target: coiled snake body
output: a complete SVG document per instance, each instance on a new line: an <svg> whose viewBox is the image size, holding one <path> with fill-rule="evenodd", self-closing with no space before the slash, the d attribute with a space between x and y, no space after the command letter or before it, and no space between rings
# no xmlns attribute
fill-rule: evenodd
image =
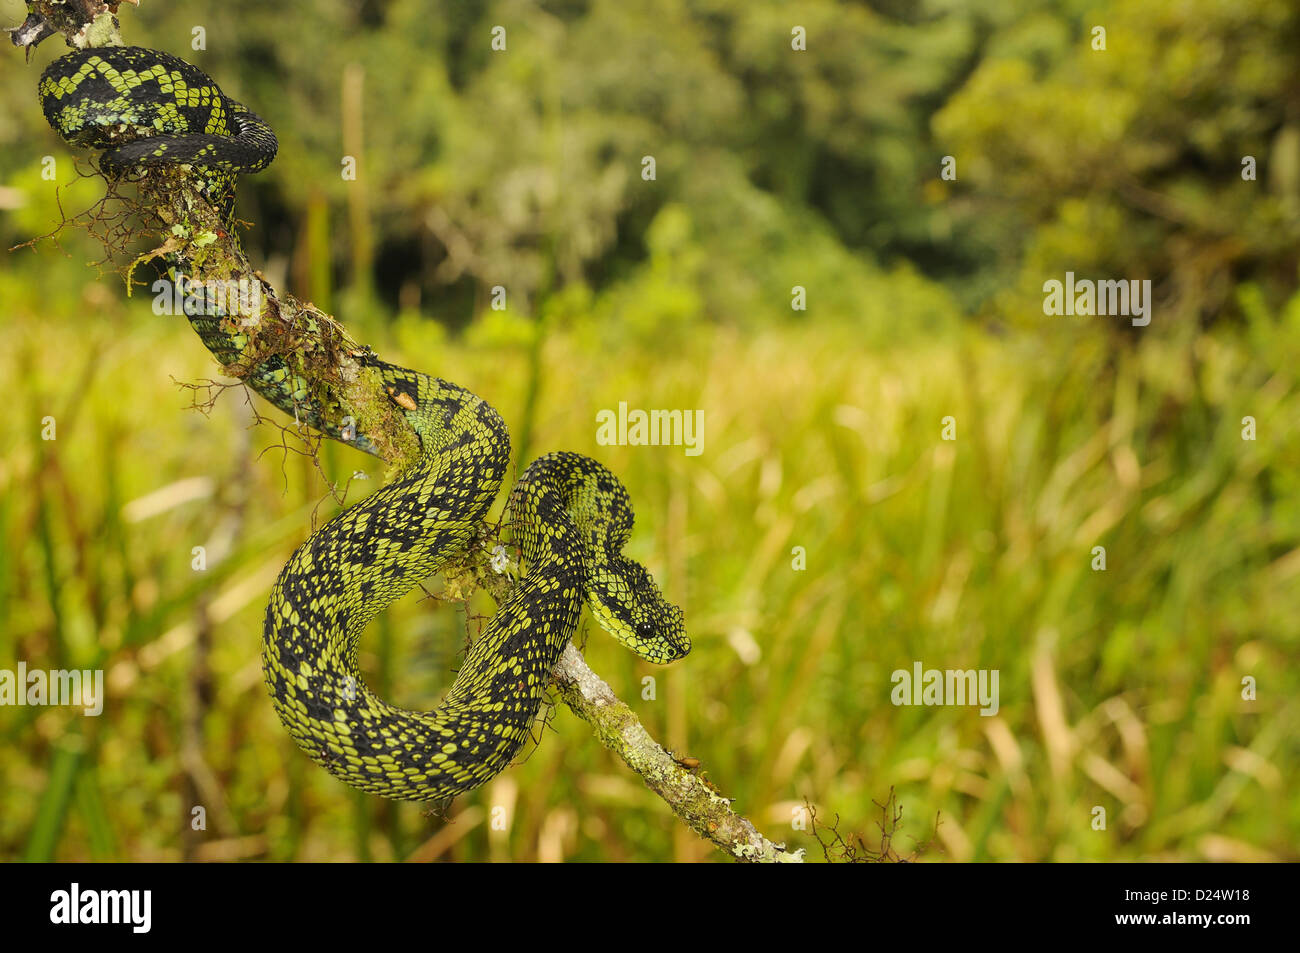
<svg viewBox="0 0 1300 953"><path fill-rule="evenodd" d="M368 622L421 580L443 568L470 545L499 490L511 454L507 427L491 405L457 385L366 356L419 438L422 454L405 474L320 527L290 558L273 587L265 618L262 656L266 682L278 715L303 751L349 785L386 797L428 801L454 796L485 782L507 766L529 736L552 670L577 625L584 599L601 626L644 659L670 663L691 650L679 608L665 601L645 568L620 555L634 520L628 496L616 477L596 461L573 453L548 454L529 465L510 495L508 518L521 553L522 578L471 647L445 699L432 713L407 711L385 703L366 688L358 672L357 643ZM186 165L213 206L230 216L235 175L264 169L276 155L276 138L265 122L226 96L206 74L173 56L137 47L74 51L49 65L38 85L45 116L68 142L103 150L101 166L112 175L162 165ZM246 379L264 398L290 414L303 408L278 358L253 369ZM240 352L240 344L218 317L209 314L190 317L202 340L224 365ZM347 442L374 453L363 432Z"/></svg>

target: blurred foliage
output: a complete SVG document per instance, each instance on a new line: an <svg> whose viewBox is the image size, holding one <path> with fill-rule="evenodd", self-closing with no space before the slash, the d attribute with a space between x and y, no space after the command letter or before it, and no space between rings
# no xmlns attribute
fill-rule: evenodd
<svg viewBox="0 0 1300 953"><path fill-rule="evenodd" d="M122 10L127 40L186 56L273 124L282 143L275 165L240 186L249 251L275 285L317 301L390 359L456 380L497 405L530 456L561 447L598 456L625 479L640 518L630 548L685 607L696 651L672 669L650 668L594 630L590 661L670 748L699 758L709 777L772 837L821 856L812 835L791 825L804 801L868 834L892 785L905 815L894 849L925 843L924 859L1299 859L1300 656L1300 301L1295 250L1300 233L1300 11L1284 0L958 3L682 2L429 3L406 0L163 3ZM214 367L182 320L156 316L124 287L87 236L65 231L58 240L6 253L0 272L0 369L15 421L0 466L0 667L103 667L110 696L98 719L57 708L0 708L0 856L39 859L716 859L563 709L527 761L453 805L451 822L351 792L299 755L265 701L257 643L272 578L311 525L333 512L322 476L360 494L383 478L379 465L331 444L316 464L252 421L243 391L225 391L208 417L185 409ZM52 40L25 67L15 50L0 57L0 240L6 248L43 233L102 194L47 128L34 101L37 70L62 52ZM375 623L361 647L366 677L397 704L427 707L449 683L464 639L491 606L431 606L418 592ZM1154 282L1153 322L1043 316L1041 284L1066 273ZM1001 710L892 707L890 674L914 663L1001 671ZM594 445L596 410L630 406L704 409L704 451ZM23 4L1 0L0 19L17 24ZM807 29L807 52L791 51L793 26ZM507 27L506 52L488 46L496 24ZM507 288L507 310L488 308L495 285ZM191 829L192 806L206 806L207 830ZM957 441L939 439L945 416L957 418ZM1107 572L1090 569L1096 545L1107 547ZM494 806L506 807L508 830L490 829ZM57 183L42 178L43 156L58 160ZM208 569L191 569L193 546L207 548ZM793 287L806 288L808 310L791 310ZM1244 676L1258 680L1258 700L1241 699ZM356 182L340 175L345 155L358 159ZM1092 830L1093 807L1107 809L1108 830ZM1093 26L1106 27L1106 51L1091 48Z"/></svg>

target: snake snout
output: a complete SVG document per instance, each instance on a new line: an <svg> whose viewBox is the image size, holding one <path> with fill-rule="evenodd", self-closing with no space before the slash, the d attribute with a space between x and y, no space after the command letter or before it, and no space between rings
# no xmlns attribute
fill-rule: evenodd
<svg viewBox="0 0 1300 953"><path fill-rule="evenodd" d="M692 648L692 642L686 631L684 621L684 615L680 607L670 604L665 604L667 608L668 622L664 625L663 640L666 646L670 649L672 653L663 661L668 662L675 661L688 655Z"/></svg>
<svg viewBox="0 0 1300 953"><path fill-rule="evenodd" d="M646 659L661 664L673 662L689 654L692 646L685 628L683 611L678 606L667 601L644 568L637 565L632 575L639 578L640 584L634 591L632 613L635 619L634 630L636 637L631 647Z"/></svg>

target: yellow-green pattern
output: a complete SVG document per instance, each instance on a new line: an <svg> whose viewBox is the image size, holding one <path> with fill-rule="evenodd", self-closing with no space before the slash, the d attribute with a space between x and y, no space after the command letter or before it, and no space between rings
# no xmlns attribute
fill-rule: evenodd
<svg viewBox="0 0 1300 953"><path fill-rule="evenodd" d="M506 767L526 741L544 697L550 673L576 627L583 598L617 620L605 627L645 658L664 663L683 656L691 649L678 608L665 602L643 568L618 554L633 519L623 486L599 463L572 453L552 453L531 464L512 492L508 516L522 555L523 578L472 645L444 702L431 714L402 710L377 699L358 678L357 639L370 619L465 546L493 500L510 453L504 424L488 404L454 384L410 373L410 388L398 392L413 397L417 410L405 412L421 438L424 456L408 474L345 511L313 535L289 560L274 587L265 620L264 673L278 713L302 749L346 783L382 796L417 800L444 799L482 784Z"/></svg>
<svg viewBox="0 0 1300 953"><path fill-rule="evenodd" d="M521 554L521 578L470 649L445 700L431 713L406 711L379 700L359 678L357 643L369 620L422 580L466 554L499 490L511 454L507 427L491 405L455 384L390 364L361 348L353 357L377 370L388 394L420 438L421 457L404 475L319 528L288 560L272 590L264 621L262 654L265 678L276 712L302 749L338 778L362 790L393 798L436 801L467 791L504 770L530 735L553 668L576 627L584 599L603 628L647 660L669 663L691 651L680 609L665 601L645 568L620 554L634 524L630 500L616 477L596 461L573 453L551 453L530 464L512 491L506 516ZM275 155L275 137L262 121L223 94L204 73L174 57L137 47L72 52L51 65L41 77L41 99L50 124L68 141L104 150L104 171L118 174L161 164L189 165L214 206L230 215L235 174L263 169ZM278 409L318 422L280 357L253 369L248 382ZM241 353L241 343L213 308L189 318L206 346L225 364ZM367 433L324 433L361 450L375 452Z"/></svg>
<svg viewBox="0 0 1300 953"><path fill-rule="evenodd" d="M38 93L46 119L63 138L75 144L103 151L102 162L106 171L122 173L135 167L167 164L193 166L195 180L212 204L228 215L231 210L235 173L260 171L274 159L278 146L274 133L262 119L225 95L203 71L169 54L137 47L111 47L73 51L49 64L38 82Z"/></svg>

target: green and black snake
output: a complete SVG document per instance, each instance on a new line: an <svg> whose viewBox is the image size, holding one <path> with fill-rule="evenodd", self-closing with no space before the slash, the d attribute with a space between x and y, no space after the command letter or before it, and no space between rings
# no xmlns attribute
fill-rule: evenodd
<svg viewBox="0 0 1300 953"><path fill-rule="evenodd" d="M551 453L530 464L509 496L508 519L521 552L522 578L472 645L444 701L431 713L408 711L387 704L367 689L358 673L357 642L370 619L469 545L498 493L512 452L505 422L488 403L456 384L378 360L366 350L366 361L378 370L388 394L420 439L421 457L402 476L321 526L288 560L273 588L265 617L262 655L266 683L279 717L305 752L347 784L388 798L440 800L477 787L508 766L529 736L552 670L577 625L584 600L601 626L641 657L664 664L691 651L680 609L666 601L644 567L620 554L634 521L627 493L614 475L594 460L572 453ZM264 169L276 155L277 139L265 121L225 95L205 73L173 56L144 48L108 47L73 51L52 63L39 80L40 101L49 123L67 142L101 150L101 167L111 175L184 164L214 207L230 217L237 174ZM301 413L302 402L277 359L256 368L247 380L262 396L287 413ZM190 317L203 342L224 365L240 350L232 331L210 312ZM345 435L326 429L327 434L374 453L365 432Z"/></svg>

